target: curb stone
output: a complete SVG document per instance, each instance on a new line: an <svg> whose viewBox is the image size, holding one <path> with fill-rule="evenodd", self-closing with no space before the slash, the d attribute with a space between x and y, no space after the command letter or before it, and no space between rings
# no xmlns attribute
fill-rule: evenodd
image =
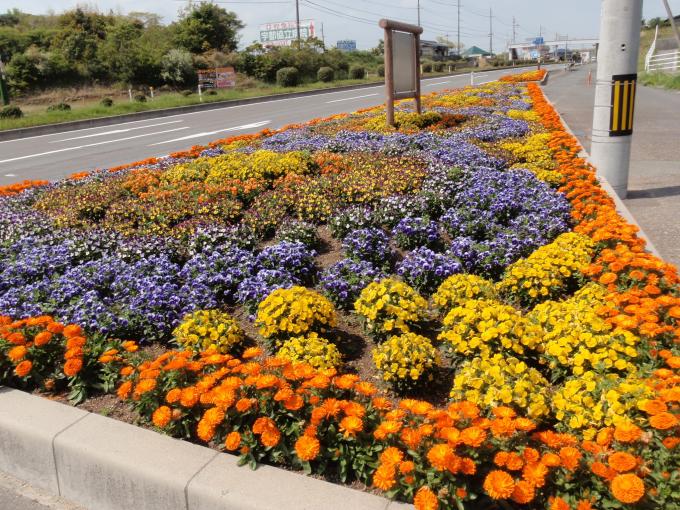
<svg viewBox="0 0 680 510"><path fill-rule="evenodd" d="M376 510L413 510L413 506L271 466L262 465L255 471L238 466L235 456L169 437L155 432L10 388L0 386L0 471L92 510L341 510L347 509Z"/></svg>
<svg viewBox="0 0 680 510"><path fill-rule="evenodd" d="M99 127L117 124L123 121L138 121L156 118L160 118L206 110L212 110L258 103L291 99L328 93L348 91L359 89L383 86L384 82L378 81L376 82L325 88L306 91L285 93L241 99L216 101L189 105L122 114L106 117L100 117L20 128L0 130L0 141L6 141L20 139L25 137L64 132L81 129ZM426 79L430 79L458 76L469 74L469 71L443 74ZM490 68L474 72L480 73L504 70L500 68ZM505 67L508 71L529 66Z"/></svg>

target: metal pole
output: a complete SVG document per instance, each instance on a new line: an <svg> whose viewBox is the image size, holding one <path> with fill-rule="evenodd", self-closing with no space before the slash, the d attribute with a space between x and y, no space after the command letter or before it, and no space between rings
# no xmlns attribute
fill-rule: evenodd
<svg viewBox="0 0 680 510"><path fill-rule="evenodd" d="M459 57L461 52L460 33L460 0L457 3L457 54Z"/></svg>
<svg viewBox="0 0 680 510"><path fill-rule="evenodd" d="M296 0L296 21L297 37L298 49L302 48L301 47L300 25L299 6L299 0Z"/></svg>
<svg viewBox="0 0 680 510"><path fill-rule="evenodd" d="M636 88L637 68L640 39L640 26L642 15L642 0L601 0L600 42L597 57L597 69L592 136L591 156L598 173L608 181L621 198L625 198L627 193Z"/></svg>
<svg viewBox="0 0 680 510"><path fill-rule="evenodd" d="M417 24L419 27L421 23L420 10L420 0L418 0L417 5Z"/></svg>
<svg viewBox="0 0 680 510"><path fill-rule="evenodd" d="M493 17L492 12L492 8L489 9L490 14L489 16L490 30L489 34L490 42L490 47L489 51L493 56L493 28L492 21Z"/></svg>
<svg viewBox="0 0 680 510"><path fill-rule="evenodd" d="M676 24L669 4L667 0L663 0L664 5L666 10L676 39L678 43L678 48L680 51L680 32Z"/></svg>

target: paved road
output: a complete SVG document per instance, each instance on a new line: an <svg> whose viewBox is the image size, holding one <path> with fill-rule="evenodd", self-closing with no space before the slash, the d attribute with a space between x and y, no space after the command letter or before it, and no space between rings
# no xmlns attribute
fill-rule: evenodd
<svg viewBox="0 0 680 510"><path fill-rule="evenodd" d="M640 86L636 99L635 122L632 146L628 197L624 202L640 225L665 259L680 267L680 181L680 92ZM596 73L595 65L582 67L574 72L559 71L551 74L545 92L586 149L590 150L592 122L592 109L594 102L594 88L585 85L588 71L592 71L594 77Z"/></svg>
<svg viewBox="0 0 680 510"><path fill-rule="evenodd" d="M0 509L5 510L86 510L61 498L54 496L27 484L15 478L4 473L0 472Z"/></svg>
<svg viewBox="0 0 680 510"><path fill-rule="evenodd" d="M268 102L217 109L106 126L0 142L0 186L25 179L41 179L56 180L78 171L119 165L154 156L161 156L232 135L258 131L264 128L277 128L290 124L379 104L384 100L383 85L347 91L326 93L307 97L272 100ZM464 86L471 81L468 74L451 77L440 77L423 80L422 87L423 93ZM480 84L497 79L510 71L500 70L475 74L475 83ZM515 71L525 72L526 68Z"/></svg>

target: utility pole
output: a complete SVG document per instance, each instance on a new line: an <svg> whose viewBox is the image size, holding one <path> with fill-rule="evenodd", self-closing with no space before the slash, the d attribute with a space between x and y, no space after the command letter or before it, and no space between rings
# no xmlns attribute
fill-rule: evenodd
<svg viewBox="0 0 680 510"><path fill-rule="evenodd" d="M296 0L296 19L297 39L297 43L298 49L301 49L301 43L300 26L299 5L299 0Z"/></svg>
<svg viewBox="0 0 680 510"><path fill-rule="evenodd" d="M516 26L517 28L516 19L513 15L512 26L512 43L515 44L516 42Z"/></svg>
<svg viewBox="0 0 680 510"><path fill-rule="evenodd" d="M492 9L490 6L489 13L489 25L490 27L489 36L490 42L489 51L493 56L493 26L492 22L493 18Z"/></svg>
<svg viewBox="0 0 680 510"><path fill-rule="evenodd" d="M418 0L417 3L417 26L420 26L421 24L420 11L420 0Z"/></svg>
<svg viewBox="0 0 680 510"><path fill-rule="evenodd" d="M460 0L458 0L457 3L457 55L460 56L461 52L460 31L460 11L461 7Z"/></svg>
<svg viewBox="0 0 680 510"><path fill-rule="evenodd" d="M323 21L321 24L321 28L322 42L324 51L324 53L326 49L325 47L325 43L324 28Z"/></svg>
<svg viewBox="0 0 680 510"><path fill-rule="evenodd" d="M642 15L642 0L601 0L600 40L597 57L597 70L593 122L591 151L592 161L598 173L608 181L621 198L625 198L627 194L636 89L638 56L640 41L640 26Z"/></svg>
<svg viewBox="0 0 680 510"><path fill-rule="evenodd" d="M678 43L678 48L680 51L680 32L676 24L669 4L667 0L663 0L664 5L666 10L676 39Z"/></svg>

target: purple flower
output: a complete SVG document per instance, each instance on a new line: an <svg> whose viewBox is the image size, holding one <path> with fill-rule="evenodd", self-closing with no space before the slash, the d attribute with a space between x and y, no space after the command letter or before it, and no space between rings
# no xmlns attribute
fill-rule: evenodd
<svg viewBox="0 0 680 510"><path fill-rule="evenodd" d="M393 230L392 234L397 245L404 249L412 249L423 246L435 246L439 240L439 229L437 223L428 219L427 217L406 217L400 221Z"/></svg>
<svg viewBox="0 0 680 510"><path fill-rule="evenodd" d="M357 261L349 259L344 259L326 269L321 276L320 285L328 296L337 306L350 309L362 290L373 281L377 281L385 276L382 272L374 267L370 262L364 261Z"/></svg>
<svg viewBox="0 0 680 510"><path fill-rule="evenodd" d="M348 256L353 259L363 261L371 262L378 266L385 267L389 266L392 255L389 245L389 238L385 232L376 228L366 228L353 231L348 234L343 241L342 246Z"/></svg>
<svg viewBox="0 0 680 510"><path fill-rule="evenodd" d="M434 292L445 279L452 275L463 271L461 263L455 258L445 255L436 253L426 247L421 247L409 253L397 266L396 273L400 276L410 285L420 292L427 294Z"/></svg>

